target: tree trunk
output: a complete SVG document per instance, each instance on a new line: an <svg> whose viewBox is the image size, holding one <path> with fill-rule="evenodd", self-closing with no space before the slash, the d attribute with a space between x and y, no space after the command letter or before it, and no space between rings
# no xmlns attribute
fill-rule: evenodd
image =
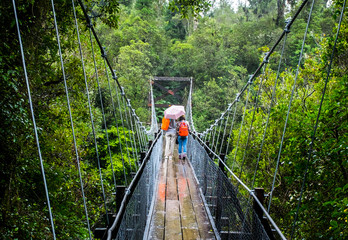
<svg viewBox="0 0 348 240"><path fill-rule="evenodd" d="M284 22L284 16L285 4L285 0L277 0L277 14L276 25L279 26L283 26Z"/></svg>

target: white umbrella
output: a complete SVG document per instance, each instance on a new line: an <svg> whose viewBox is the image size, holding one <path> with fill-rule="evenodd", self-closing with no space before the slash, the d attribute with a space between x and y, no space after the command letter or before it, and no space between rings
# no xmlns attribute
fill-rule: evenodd
<svg viewBox="0 0 348 240"><path fill-rule="evenodd" d="M172 105L171 107L167 108L164 112L164 117L168 119L176 119L183 115L185 115L185 113L184 106L178 105Z"/></svg>

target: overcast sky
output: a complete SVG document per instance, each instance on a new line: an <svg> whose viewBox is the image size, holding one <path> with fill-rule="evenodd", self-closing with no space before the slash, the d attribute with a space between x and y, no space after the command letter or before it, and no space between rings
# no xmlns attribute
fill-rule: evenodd
<svg viewBox="0 0 348 240"><path fill-rule="evenodd" d="M237 10L237 8L240 3L245 3L249 1L246 0L224 0L227 2L236 10ZM213 7L218 7L220 4L221 0L212 0L213 2Z"/></svg>

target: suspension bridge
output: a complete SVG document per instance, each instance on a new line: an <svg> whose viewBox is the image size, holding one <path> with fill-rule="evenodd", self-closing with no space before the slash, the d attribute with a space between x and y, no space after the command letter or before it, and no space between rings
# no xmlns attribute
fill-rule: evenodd
<svg viewBox="0 0 348 240"><path fill-rule="evenodd" d="M71 6L74 13L77 38L88 103L89 112L99 172L101 192L104 203L103 209L104 215L103 226L92 228L89 221L89 211L85 193L85 186L80 167L81 160L75 135L74 117L70 103L69 84L65 73L64 58L61 48L61 40L55 10L54 0L51 3L62 74L67 102L77 167L79 171L79 182L83 201L86 226L90 239L266 239L286 239L270 212L277 174L279 170L289 117L291 110L301 64L305 53L305 45L313 8L315 1L304 0L291 19L287 21L283 31L254 73L250 75L248 81L238 93L235 99L209 128L202 132L196 131L192 112L192 103L193 83L191 77L186 102L186 116L192 130L188 140L188 160L181 160L176 157L166 160L163 156L163 133L159 127L153 90L150 83L151 126L147 128L140 120L132 106L130 99L118 80L117 75L96 32L82 0L78 0L78 7L73 0ZM283 55L291 29L298 16L307 5L310 9L304 33L294 81L289 93L288 106L280 140L275 172L273 173L271 191L266 195L263 189L255 187L255 180L258 173L260 159L264 153L263 147L266 139L276 95ZM95 117L91 109L90 92L87 76L78 20L76 13L76 7L81 8L88 30L94 64L95 77L99 94L104 127L106 131L107 149L112 172L116 203L116 212L110 206L104 188L99 156L100 148L97 143L95 129ZM263 77L257 78L264 73L273 54L279 48L281 55L278 59L278 72L272 88L271 100L266 108L267 113L263 132L258 133L262 144L257 148L258 156L253 176L248 184L241 180L242 169L248 158L247 150L251 144L251 136L256 112L259 107L263 81ZM124 185L118 185L114 173L113 161L104 109L104 104L99 81L106 81L108 87L118 139L127 148L120 147ZM15 0L12 0L19 42L31 113L49 214L52 238L56 239L56 230L54 222L54 211L51 207L48 187L35 117L30 87L30 72L27 72L25 58ZM310 162L313 156L313 144L315 140L321 108L325 94L326 85L330 79L331 69L345 7L345 0L338 21L337 32L325 80L325 85L313 130L311 141L309 148L305 173L302 179L302 187L292 227L291 239L296 230L300 205ZM245 146L240 144L240 135L243 129L249 131ZM97 69L96 55L101 54L105 69ZM249 125L245 125L245 117L248 106L253 115ZM259 84L253 101L249 100L255 82ZM239 162L236 161L238 151L243 153ZM107 78L101 79L98 75L102 70ZM231 136L235 133L239 134L236 143ZM269 204L265 207L265 195ZM94 44L98 45L98 50L93 48ZM125 171L127 164L131 171ZM130 131L120 131L126 128Z"/></svg>

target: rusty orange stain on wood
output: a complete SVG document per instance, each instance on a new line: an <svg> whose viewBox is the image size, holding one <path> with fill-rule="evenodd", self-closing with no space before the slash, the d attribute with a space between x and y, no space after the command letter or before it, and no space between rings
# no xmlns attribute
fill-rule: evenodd
<svg viewBox="0 0 348 240"><path fill-rule="evenodd" d="M158 199L162 202L166 201L165 200L166 194L165 196L166 190L166 184L164 183L160 183L158 187Z"/></svg>

